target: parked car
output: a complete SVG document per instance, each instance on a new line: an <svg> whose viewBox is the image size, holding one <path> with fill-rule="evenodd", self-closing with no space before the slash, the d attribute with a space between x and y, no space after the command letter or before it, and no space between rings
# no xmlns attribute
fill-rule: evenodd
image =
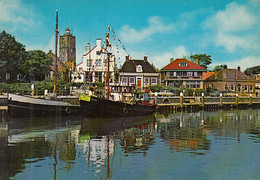
<svg viewBox="0 0 260 180"><path fill-rule="evenodd" d="M220 96L220 92L218 91L213 91L215 92L211 93L211 96L214 97L219 97Z"/></svg>

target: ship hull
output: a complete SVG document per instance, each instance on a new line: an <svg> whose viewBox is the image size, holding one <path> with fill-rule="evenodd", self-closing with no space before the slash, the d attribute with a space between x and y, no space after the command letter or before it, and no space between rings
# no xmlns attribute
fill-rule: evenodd
<svg viewBox="0 0 260 180"><path fill-rule="evenodd" d="M99 98L95 97L90 97L89 101L81 100L80 101L80 105L83 111L84 116L87 117L100 117L104 118L109 117L107 118L116 117L125 117L138 116L142 116L152 114L154 113L156 109L156 105L145 105L147 106L139 105L134 105L121 102L113 101Z"/></svg>
<svg viewBox="0 0 260 180"><path fill-rule="evenodd" d="M78 115L82 114L82 111L79 105L73 105L69 103L60 101L48 100L31 98L31 97L20 96L20 95L9 94L8 99L8 112L10 116L16 117L37 116L53 116L58 115L63 116Z"/></svg>

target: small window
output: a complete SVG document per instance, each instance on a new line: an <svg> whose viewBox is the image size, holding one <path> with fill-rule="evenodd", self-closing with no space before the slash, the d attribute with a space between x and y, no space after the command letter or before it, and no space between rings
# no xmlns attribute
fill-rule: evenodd
<svg viewBox="0 0 260 180"><path fill-rule="evenodd" d="M250 92L253 92L253 85L250 85Z"/></svg>
<svg viewBox="0 0 260 180"><path fill-rule="evenodd" d="M129 80L130 85L133 84L135 84L135 78L134 77L130 77Z"/></svg>
<svg viewBox="0 0 260 180"><path fill-rule="evenodd" d="M141 64L140 66L139 64L136 68L136 72L143 72Z"/></svg>
<svg viewBox="0 0 260 180"><path fill-rule="evenodd" d="M226 83L225 88L225 90L228 91L229 89L229 87Z"/></svg>
<svg viewBox="0 0 260 180"><path fill-rule="evenodd" d="M186 62L181 62L180 61L179 66L183 67L187 67L188 65L188 63Z"/></svg>
<svg viewBox="0 0 260 180"><path fill-rule="evenodd" d="M96 65L97 67L101 67L101 59L97 59L96 61Z"/></svg>
<svg viewBox="0 0 260 180"><path fill-rule="evenodd" d="M144 84L145 86L149 86L149 79L151 78L145 77L144 80Z"/></svg>
<svg viewBox="0 0 260 180"><path fill-rule="evenodd" d="M234 91L234 85L232 83L231 87L231 91Z"/></svg>
<svg viewBox="0 0 260 180"><path fill-rule="evenodd" d="M247 93L248 89L248 86L246 85L245 84L244 89Z"/></svg>
<svg viewBox="0 0 260 180"><path fill-rule="evenodd" d="M156 85L157 83L157 78L153 78L152 77L151 82L152 85Z"/></svg>
<svg viewBox="0 0 260 180"><path fill-rule="evenodd" d="M187 72L187 76L191 77L192 75L193 77L193 72Z"/></svg>
<svg viewBox="0 0 260 180"><path fill-rule="evenodd" d="M87 67L91 67L92 65L92 60L87 60Z"/></svg>
<svg viewBox="0 0 260 180"><path fill-rule="evenodd" d="M125 77L122 77L122 83L123 85L127 85L127 79L129 78Z"/></svg>

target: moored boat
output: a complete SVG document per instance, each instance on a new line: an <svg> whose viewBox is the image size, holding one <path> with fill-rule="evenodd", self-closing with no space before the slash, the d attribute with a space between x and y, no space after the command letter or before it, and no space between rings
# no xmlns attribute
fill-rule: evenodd
<svg viewBox="0 0 260 180"><path fill-rule="evenodd" d="M95 97L96 96L80 95L79 97L80 105L82 109L83 113L85 117L100 117L104 118L111 117L125 117L138 116L142 116L152 114L154 113L156 109L156 105L154 104L150 104L149 94L148 92L144 92L142 93L137 93L132 101L133 102L127 102L115 101L107 99Z"/></svg>
<svg viewBox="0 0 260 180"><path fill-rule="evenodd" d="M16 117L31 116L46 116L59 115L63 116L70 115L80 115L82 111L79 105L74 105L70 103L62 101L54 100L38 99L36 98L19 95L13 94L8 94L8 113L12 116Z"/></svg>

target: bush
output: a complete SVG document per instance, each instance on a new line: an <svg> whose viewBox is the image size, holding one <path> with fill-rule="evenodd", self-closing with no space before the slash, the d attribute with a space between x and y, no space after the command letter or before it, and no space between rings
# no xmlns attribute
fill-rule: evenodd
<svg viewBox="0 0 260 180"><path fill-rule="evenodd" d="M10 92L11 93L30 94L31 92L31 83L16 83L10 84L4 83L0 83L0 92L4 92L6 93ZM44 94L44 90L47 90L52 93L54 85L54 81L52 80L45 80L43 81L34 82L35 88L35 93L39 95L43 95ZM62 90L66 87L70 87L70 84L63 80L59 79L57 81L57 92L59 92Z"/></svg>

